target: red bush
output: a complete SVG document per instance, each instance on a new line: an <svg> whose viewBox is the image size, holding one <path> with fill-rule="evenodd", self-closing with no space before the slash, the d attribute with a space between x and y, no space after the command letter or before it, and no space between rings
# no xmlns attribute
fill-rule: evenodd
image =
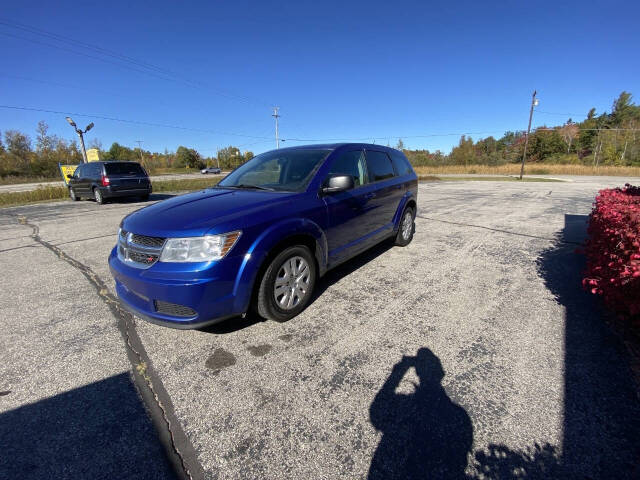
<svg viewBox="0 0 640 480"><path fill-rule="evenodd" d="M593 211L590 216L588 229L589 237L586 244L587 267L583 281L583 286L592 293L602 295L603 299L608 307L622 317L631 320L636 327L640 327L640 188L628 184L623 188L601 190L596 198Z"/></svg>

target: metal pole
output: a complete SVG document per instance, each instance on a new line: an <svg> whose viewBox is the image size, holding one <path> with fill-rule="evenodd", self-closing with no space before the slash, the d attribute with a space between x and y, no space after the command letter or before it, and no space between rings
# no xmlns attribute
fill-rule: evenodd
<svg viewBox="0 0 640 480"><path fill-rule="evenodd" d="M77 129L76 131L80 139L81 146L82 150L83 158L84 163L88 163L86 152L85 145L83 137L83 133L81 130Z"/></svg>
<svg viewBox="0 0 640 480"><path fill-rule="evenodd" d="M274 112L272 115L275 119L275 132L276 144L276 148L279 149L279 140L278 123L278 119L280 116L278 112L279 108L280 107L275 106L274 108Z"/></svg>
<svg viewBox="0 0 640 480"><path fill-rule="evenodd" d="M534 107L536 103L536 99L537 91L534 90L532 97L527 133L525 140L525 142L522 162L520 176L520 180L522 180L523 176L526 157L528 143L531 126Z"/></svg>
<svg viewBox="0 0 640 480"><path fill-rule="evenodd" d="M141 165L145 164L144 163L144 161L142 149L141 144L142 146L143 141L139 140L137 140L136 143L138 143L140 151L141 161Z"/></svg>

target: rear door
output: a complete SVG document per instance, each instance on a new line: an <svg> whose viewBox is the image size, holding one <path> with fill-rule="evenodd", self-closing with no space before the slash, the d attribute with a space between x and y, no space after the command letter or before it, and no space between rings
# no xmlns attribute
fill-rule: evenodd
<svg viewBox="0 0 640 480"><path fill-rule="evenodd" d="M370 201L371 217L370 221L376 228L380 236L385 236L391 234L393 227L393 219L403 194L401 181L398 178L390 158L386 152L370 149L366 149L366 162L369 181L372 187L372 196Z"/></svg>
<svg viewBox="0 0 640 480"><path fill-rule="evenodd" d="M144 189L148 188L149 179L146 173L139 163L131 162L113 162L113 163L104 163L106 175L109 179L112 191L122 191Z"/></svg>

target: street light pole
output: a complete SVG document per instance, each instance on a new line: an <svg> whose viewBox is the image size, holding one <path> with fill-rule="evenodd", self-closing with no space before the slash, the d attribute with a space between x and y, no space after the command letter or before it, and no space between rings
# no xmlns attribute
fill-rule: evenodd
<svg viewBox="0 0 640 480"><path fill-rule="evenodd" d="M538 105L538 101L536 97L537 91L534 90L532 97L527 133L525 140L525 142L522 162L520 176L520 180L522 180L523 176L526 157L528 143L531 126L534 107Z"/></svg>
<svg viewBox="0 0 640 480"><path fill-rule="evenodd" d="M280 116L278 110L279 112L279 107L276 106L272 108L274 108L274 112L272 115L275 119L275 130L276 148L279 149L279 140L278 123L278 119Z"/></svg>
<svg viewBox="0 0 640 480"><path fill-rule="evenodd" d="M83 137L83 134L86 133L94 127L94 123L92 122L86 127L84 131L78 128L76 124L70 117L66 117L67 122L72 126L78 135L80 140L82 150L83 160L84 163L88 163L85 145Z"/></svg>

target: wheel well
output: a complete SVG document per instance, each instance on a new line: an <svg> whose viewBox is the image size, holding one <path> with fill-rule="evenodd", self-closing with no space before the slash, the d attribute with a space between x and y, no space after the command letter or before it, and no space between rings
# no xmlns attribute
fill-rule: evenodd
<svg viewBox="0 0 640 480"><path fill-rule="evenodd" d="M261 264L253 283L249 309L254 305L257 295L262 277L271 262L280 252L289 247L296 245L303 245L309 248L315 263L316 263L316 274L319 275L319 267L316 255L316 239L310 235L299 234L297 235L292 235L283 239L271 248Z"/></svg>
<svg viewBox="0 0 640 480"><path fill-rule="evenodd" d="M407 202L405 209L407 207L412 207L415 213L417 211L416 204L415 200L411 199Z"/></svg>

